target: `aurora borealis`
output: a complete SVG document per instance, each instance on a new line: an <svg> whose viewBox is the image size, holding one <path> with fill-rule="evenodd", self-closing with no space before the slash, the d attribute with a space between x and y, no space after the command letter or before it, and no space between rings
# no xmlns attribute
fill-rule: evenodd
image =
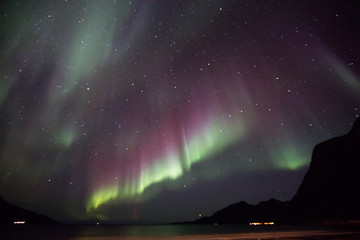
<svg viewBox="0 0 360 240"><path fill-rule="evenodd" d="M360 97L360 5L358 1L122 1L25 1L1 1L0 6L0 195L9 201L62 221L159 222L191 220L207 215L234 202L243 201L254 203L272 198L289 201L295 193L308 167L313 147L319 142L348 132L359 113Z"/></svg>

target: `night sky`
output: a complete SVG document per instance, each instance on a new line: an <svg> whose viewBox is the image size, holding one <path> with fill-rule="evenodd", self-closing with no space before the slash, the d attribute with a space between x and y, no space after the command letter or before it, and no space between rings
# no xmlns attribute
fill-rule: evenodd
<svg viewBox="0 0 360 240"><path fill-rule="evenodd" d="M168 1L153 0L133 1L30 1L1 1L0 8L0 194L5 200L62 221L162 222L192 220L212 213L234 202L243 201L254 204L272 198L288 201L293 197L309 166L312 150L317 143L348 132L360 111L360 1Z"/></svg>

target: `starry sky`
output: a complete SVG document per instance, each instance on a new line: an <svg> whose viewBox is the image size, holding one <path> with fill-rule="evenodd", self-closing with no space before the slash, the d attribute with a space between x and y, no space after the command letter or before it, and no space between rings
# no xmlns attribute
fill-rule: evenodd
<svg viewBox="0 0 360 240"><path fill-rule="evenodd" d="M309 166L312 149L317 143L348 132L359 113L360 103L360 1L208 1L204 0L184 1L147 0L137 1L38 1L0 1L0 195L8 201L65 222L97 221L122 222L165 222L191 220L208 215L234 202L243 201L254 204L272 198L288 201L293 197Z"/></svg>

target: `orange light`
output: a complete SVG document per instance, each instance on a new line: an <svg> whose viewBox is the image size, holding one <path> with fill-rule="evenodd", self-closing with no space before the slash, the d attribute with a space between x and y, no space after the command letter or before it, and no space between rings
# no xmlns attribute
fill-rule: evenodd
<svg viewBox="0 0 360 240"><path fill-rule="evenodd" d="M25 224L25 221L14 221L14 224Z"/></svg>
<svg viewBox="0 0 360 240"><path fill-rule="evenodd" d="M264 222L264 225L274 225L276 223L272 222Z"/></svg>
<svg viewBox="0 0 360 240"><path fill-rule="evenodd" d="M260 222L253 222L249 223L249 225L262 225L262 223Z"/></svg>

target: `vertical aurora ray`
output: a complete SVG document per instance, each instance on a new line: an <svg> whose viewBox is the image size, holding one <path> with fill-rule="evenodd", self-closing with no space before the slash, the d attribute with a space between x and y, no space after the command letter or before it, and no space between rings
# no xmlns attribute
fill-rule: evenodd
<svg viewBox="0 0 360 240"><path fill-rule="evenodd" d="M106 1L101 4L91 1L76 9L77 17L72 20L72 24L67 27L64 31L72 32L62 44L63 52L60 60L64 64L62 68L58 67L52 77L53 86L49 89L48 96L49 105L56 106L53 110L48 113L49 117L59 114L67 100L79 96L79 89L85 92L92 90L96 83L97 77L97 73L104 71L104 66L108 65L109 61L116 62L123 57L121 54L134 36L134 34L123 38L121 42L114 43L115 34L117 29L121 29L125 27L130 11L130 7L126 4L117 4ZM82 106L89 101L89 96L83 94L82 99L79 99L77 105Z"/></svg>
<svg viewBox="0 0 360 240"><path fill-rule="evenodd" d="M341 81L342 85L343 84L355 94L360 94L360 79L352 70L347 67L345 63L344 63L337 57L332 53L330 51L326 50L327 60L330 66L334 66L334 69L338 77Z"/></svg>
<svg viewBox="0 0 360 240"><path fill-rule="evenodd" d="M284 170L289 170L294 171L299 169L308 165L309 163L310 156L309 156L303 153L306 151L302 151L296 147L298 145L288 143L281 146L274 146L268 149L270 152L270 157L273 164L273 168L275 169Z"/></svg>
<svg viewBox="0 0 360 240"><path fill-rule="evenodd" d="M94 211L100 206L111 200L116 200L120 201L127 200L142 194L150 185L163 181L177 179L185 173L189 171L192 165L198 162L203 161L212 155L227 148L231 144L245 136L245 130L244 121L240 119L235 119L229 122L224 122L217 119L212 119L207 125L202 127L195 133L188 137L182 132L182 144L178 144L184 148L175 147L169 148L164 155L154 159L145 159L153 164L148 165L140 171L138 176L133 180L126 179L123 184L112 184L93 193L87 205L87 211L90 212Z"/></svg>

